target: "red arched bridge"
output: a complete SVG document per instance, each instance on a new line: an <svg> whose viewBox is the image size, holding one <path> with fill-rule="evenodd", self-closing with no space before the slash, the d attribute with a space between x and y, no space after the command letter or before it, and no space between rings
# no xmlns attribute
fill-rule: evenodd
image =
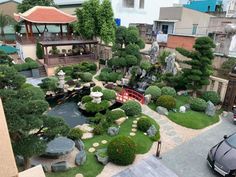
<svg viewBox="0 0 236 177"><path fill-rule="evenodd" d="M122 103L123 103L130 100L135 100L141 103L142 104L144 104L144 100L145 100L143 95L142 94L131 89L129 89L125 88L127 89L122 89L122 91L117 94L116 101Z"/></svg>

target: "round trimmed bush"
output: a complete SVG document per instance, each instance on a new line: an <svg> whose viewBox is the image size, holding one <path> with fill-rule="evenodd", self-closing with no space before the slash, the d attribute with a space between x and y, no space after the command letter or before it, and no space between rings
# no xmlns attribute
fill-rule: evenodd
<svg viewBox="0 0 236 177"><path fill-rule="evenodd" d="M137 123L137 126L138 130L145 132L147 132L147 131L151 126L152 125L150 120L147 118L140 118Z"/></svg>
<svg viewBox="0 0 236 177"><path fill-rule="evenodd" d="M194 98L191 103L190 106L191 109L195 111L205 111L205 110L207 106L207 102L204 100L200 98Z"/></svg>
<svg viewBox="0 0 236 177"><path fill-rule="evenodd" d="M125 117L126 117L126 115L124 111L120 110L112 110L114 111L109 111L107 114L107 120L111 122L112 122L120 118Z"/></svg>
<svg viewBox="0 0 236 177"><path fill-rule="evenodd" d="M120 165L127 165L132 164L135 158L135 154L136 148L135 143L131 138L124 136L121 136L114 138L108 145L107 151L109 159L109 160L115 164Z"/></svg>
<svg viewBox="0 0 236 177"><path fill-rule="evenodd" d="M175 97L176 96L176 92L174 88L170 87L162 87L161 90L162 95L167 95Z"/></svg>
<svg viewBox="0 0 236 177"><path fill-rule="evenodd" d="M102 90L103 89L99 86L94 86L92 89L93 92L101 92Z"/></svg>
<svg viewBox="0 0 236 177"><path fill-rule="evenodd" d="M165 108L169 110L174 109L176 106L176 101L174 97L167 95L164 95L160 96L157 100L157 106L160 106Z"/></svg>
<svg viewBox="0 0 236 177"><path fill-rule="evenodd" d="M102 100L104 101L100 101L102 102L98 104L97 103L89 102L85 104L85 108L87 112L91 112L94 113L103 111L108 109L109 107L110 106L108 101L106 100Z"/></svg>
<svg viewBox="0 0 236 177"><path fill-rule="evenodd" d="M220 97L218 93L214 91L207 91L203 93L202 98L203 99L207 102L208 101L210 101L215 105L219 104L221 100L220 101Z"/></svg>
<svg viewBox="0 0 236 177"><path fill-rule="evenodd" d="M116 98L116 92L112 90L108 89L104 89L103 91L102 89L103 96L101 97L105 100L112 101L110 100L115 100Z"/></svg>
<svg viewBox="0 0 236 177"><path fill-rule="evenodd" d="M93 75L92 74L88 72L84 72L82 75L81 73L81 77L80 75L81 80L85 82L89 82L93 80L92 79Z"/></svg>
<svg viewBox="0 0 236 177"><path fill-rule="evenodd" d="M81 101L83 104L86 103L90 102L94 99L93 98L87 95L86 95L82 97Z"/></svg>
<svg viewBox="0 0 236 177"><path fill-rule="evenodd" d="M161 89L159 87L155 86L149 86L145 91L145 95L146 95L150 94L152 99L155 100L159 97L161 96Z"/></svg>
<svg viewBox="0 0 236 177"><path fill-rule="evenodd" d="M81 139L81 138L83 134L83 132L78 128L74 128L70 130L68 134L68 138L73 139L71 140L76 140Z"/></svg>
<svg viewBox="0 0 236 177"><path fill-rule="evenodd" d="M142 110L141 111L141 106L138 102L134 101L128 101L124 103L121 107L121 110L122 108L125 112L127 116L131 116L138 115L140 114Z"/></svg>

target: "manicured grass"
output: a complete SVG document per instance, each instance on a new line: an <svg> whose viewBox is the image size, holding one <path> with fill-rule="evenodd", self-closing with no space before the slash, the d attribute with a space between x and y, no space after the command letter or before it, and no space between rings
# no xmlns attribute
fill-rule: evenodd
<svg viewBox="0 0 236 177"><path fill-rule="evenodd" d="M216 115L212 117L208 116L203 112L198 112L190 110L185 113L182 113L178 112L180 106L182 106L191 102L191 97L187 96L177 96L176 99L176 106L177 112L170 111L168 117L170 120L182 126L193 129L202 129L211 125L218 122L219 120L219 115L221 112L222 111L217 111ZM150 103L149 106L151 109L155 110L157 106L156 107L155 103Z"/></svg>
<svg viewBox="0 0 236 177"><path fill-rule="evenodd" d="M97 162L94 153L92 153L88 152L88 149L93 146L91 145L96 142L97 142L101 145L95 149L105 148L108 145L102 145L101 142L103 140L111 141L114 137L109 136L105 133L104 135L95 136L94 138L86 140L84 140L85 147L87 155L87 159L85 164L81 166L73 168L65 172L57 173L49 173L45 176L50 177L73 177L77 174L80 173L84 175L84 177L94 177L98 175L102 170L104 166ZM150 149L153 143L153 141L142 132L138 131L137 131L135 136L131 138L135 141L136 145L136 154L142 154L147 153ZM133 118L135 117L131 117L123 123L120 128L120 132L119 135L123 135L128 136L131 131L132 127L132 122L137 119ZM159 129L159 125L152 119L148 117L155 126ZM140 115L142 116L137 116L139 117L144 116L146 115Z"/></svg>

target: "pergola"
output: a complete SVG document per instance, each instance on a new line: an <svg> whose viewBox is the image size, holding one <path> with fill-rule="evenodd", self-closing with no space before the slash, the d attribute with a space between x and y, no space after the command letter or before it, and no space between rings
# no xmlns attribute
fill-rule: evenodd
<svg viewBox="0 0 236 177"><path fill-rule="evenodd" d="M44 35L45 32L49 32L47 26L50 25L59 25L60 27L60 35L63 36L63 26L67 26L67 35L71 35L69 33L69 24L76 21L77 20L76 16L71 15L64 12L54 7L38 6L36 6L23 13L15 14L14 13L15 20L18 22L23 22L25 25L26 31L26 35L27 39L32 38L33 38L33 25L37 29L38 33ZM39 25L43 25L45 30L41 31L40 31L38 27Z"/></svg>

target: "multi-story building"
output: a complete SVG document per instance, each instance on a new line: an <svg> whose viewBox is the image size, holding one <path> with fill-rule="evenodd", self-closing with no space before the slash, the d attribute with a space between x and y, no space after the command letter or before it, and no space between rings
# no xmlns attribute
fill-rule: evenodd
<svg viewBox="0 0 236 177"><path fill-rule="evenodd" d="M228 5L227 3L226 17L236 17L236 0L229 0Z"/></svg>

